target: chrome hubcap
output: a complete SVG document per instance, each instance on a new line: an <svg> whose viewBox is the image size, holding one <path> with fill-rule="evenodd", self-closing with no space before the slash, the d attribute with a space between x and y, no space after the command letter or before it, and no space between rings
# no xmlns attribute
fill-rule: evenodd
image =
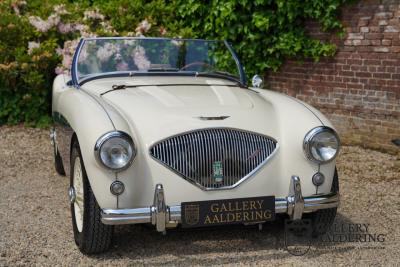
<svg viewBox="0 0 400 267"><path fill-rule="evenodd" d="M83 177L82 171L82 167L80 161L81 160L77 157L75 160L74 164L73 183L73 187L72 187L74 198L73 205L74 203L74 212L76 225L79 232L82 232L83 225L84 203Z"/></svg>
<svg viewBox="0 0 400 267"><path fill-rule="evenodd" d="M74 187L71 186L68 190L68 194L69 200L71 204L75 202L76 198L76 195Z"/></svg>

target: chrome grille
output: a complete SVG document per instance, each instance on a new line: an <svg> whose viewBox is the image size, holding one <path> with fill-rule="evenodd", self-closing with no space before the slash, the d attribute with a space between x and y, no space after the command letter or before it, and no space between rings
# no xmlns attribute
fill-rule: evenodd
<svg viewBox="0 0 400 267"><path fill-rule="evenodd" d="M217 189L232 188L248 177L267 161L267 160L276 149L277 145L276 141L266 136L255 133L233 129L219 128L209 129L198 130L172 137L164 140L156 144L150 148L150 152L151 156L189 181L206 190ZM216 180L216 166L222 166L222 181Z"/></svg>

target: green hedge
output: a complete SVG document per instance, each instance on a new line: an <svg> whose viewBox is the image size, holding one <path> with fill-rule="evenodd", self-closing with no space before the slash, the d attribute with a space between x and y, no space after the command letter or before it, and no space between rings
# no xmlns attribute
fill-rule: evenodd
<svg viewBox="0 0 400 267"><path fill-rule="evenodd" d="M335 46L311 38L305 33L304 22L311 19L319 22L324 30L336 30L340 33L342 28L337 16L339 8L347 0L259 0L251 1L243 0L233 1L157 0L149 2L142 0L83 0L77 1L55 0L2 0L0 6L0 124L14 124L22 122L34 126L47 126L50 121L51 97L51 86L56 73L67 71L71 61L74 47L81 36L134 36L138 35L216 39L227 39L233 44L245 66L246 72L250 76L256 73L262 73L269 69L277 70L285 58L312 58L316 60L324 56L332 56L335 52Z"/></svg>

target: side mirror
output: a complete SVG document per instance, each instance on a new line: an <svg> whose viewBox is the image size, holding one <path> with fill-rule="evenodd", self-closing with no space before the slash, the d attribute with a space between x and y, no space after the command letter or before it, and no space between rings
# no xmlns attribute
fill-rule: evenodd
<svg viewBox="0 0 400 267"><path fill-rule="evenodd" d="M262 78L260 77L262 76L260 76L256 74L256 76L255 74L252 78L252 86L258 88L262 88L264 84L264 82Z"/></svg>

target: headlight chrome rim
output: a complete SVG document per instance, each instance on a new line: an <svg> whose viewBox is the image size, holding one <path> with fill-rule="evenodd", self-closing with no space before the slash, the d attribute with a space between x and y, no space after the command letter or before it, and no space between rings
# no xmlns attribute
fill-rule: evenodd
<svg viewBox="0 0 400 267"><path fill-rule="evenodd" d="M119 172L125 170L130 167L136 155L136 148L132 139L127 133L120 131L113 131L105 134L98 139L95 145L94 152L96 160L100 165L111 171L115 172ZM131 147L132 151L132 155L128 162L122 167L118 168L113 168L109 166L106 165L101 158L101 149L104 144L109 140L113 138L119 138L123 139L127 142L128 142Z"/></svg>
<svg viewBox="0 0 400 267"><path fill-rule="evenodd" d="M320 126L313 129L307 133L304 139L303 144L303 150L306 156L309 160L318 164L325 164L330 162L334 160L337 156L341 147L341 144L340 139L336 131L329 127L325 126ZM338 145L335 155L330 159L328 160L319 160L315 158L312 154L311 150L311 146L313 138L319 134L324 133L322 132L327 132L331 134L336 138Z"/></svg>

